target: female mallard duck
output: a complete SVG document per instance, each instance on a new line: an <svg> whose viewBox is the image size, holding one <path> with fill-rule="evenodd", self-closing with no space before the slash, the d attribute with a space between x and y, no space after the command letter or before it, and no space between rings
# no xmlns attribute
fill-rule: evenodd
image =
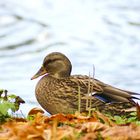
<svg viewBox="0 0 140 140"><path fill-rule="evenodd" d="M86 104L88 99L90 98L91 102L91 107L93 108L98 107L103 105L107 102L133 102L132 98L133 99L137 98L132 95L137 95L137 93L135 93L128 91L123 90L113 87L98 80L84 75L70 75L71 73L72 66L70 61L64 54L57 52L53 52L46 56L40 69L31 79L34 79L42 75L44 75L37 84L35 91L37 100L43 108L51 114L62 113L70 113L74 112L79 109L78 108L79 94L80 98L81 104L80 103L81 112L86 110Z"/></svg>

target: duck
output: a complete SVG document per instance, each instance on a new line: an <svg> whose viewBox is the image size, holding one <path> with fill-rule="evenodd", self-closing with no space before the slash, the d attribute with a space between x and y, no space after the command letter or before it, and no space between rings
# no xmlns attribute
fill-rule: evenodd
<svg viewBox="0 0 140 140"><path fill-rule="evenodd" d="M60 113L67 114L76 112L79 108L80 112L84 112L88 110L89 108L89 100L90 102L90 108L98 108L102 110L107 106L105 105L116 103L120 106L122 104L129 103L128 107L136 105L135 104L134 99L140 99L137 97L135 97L135 95L139 95L139 93L137 93L117 88L92 77L85 75L71 75L72 67L72 65L70 61L67 56L60 52L52 52L45 57L43 63L41 67L38 71L31 79L32 80L42 76L40 80L38 82L35 88L35 95L37 100L42 107L44 109L49 113L53 115L54 114Z"/></svg>

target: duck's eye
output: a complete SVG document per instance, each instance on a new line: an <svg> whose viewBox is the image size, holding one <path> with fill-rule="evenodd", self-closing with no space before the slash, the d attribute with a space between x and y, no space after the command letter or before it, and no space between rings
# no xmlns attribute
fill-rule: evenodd
<svg viewBox="0 0 140 140"><path fill-rule="evenodd" d="M50 59L45 63L48 64L54 62L54 60Z"/></svg>

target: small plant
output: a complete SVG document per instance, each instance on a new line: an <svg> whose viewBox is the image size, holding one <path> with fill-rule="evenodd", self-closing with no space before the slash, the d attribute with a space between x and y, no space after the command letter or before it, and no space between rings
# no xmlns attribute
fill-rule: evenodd
<svg viewBox="0 0 140 140"><path fill-rule="evenodd" d="M10 112L13 113L19 110L19 107L21 103L25 103L24 100L23 101L20 97L13 94L9 95L7 93L9 92L6 90L0 90L0 123L3 123L7 119L11 117Z"/></svg>
<svg viewBox="0 0 140 140"><path fill-rule="evenodd" d="M118 115L112 116L108 114L105 115L107 116L117 124L123 124L134 123L138 125L140 125L140 122L137 116L137 112L130 112L130 113L127 117L127 115L120 116Z"/></svg>

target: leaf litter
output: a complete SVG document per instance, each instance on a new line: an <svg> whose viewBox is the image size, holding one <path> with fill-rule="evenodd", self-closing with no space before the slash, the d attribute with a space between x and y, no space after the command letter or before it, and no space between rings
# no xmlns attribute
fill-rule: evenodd
<svg viewBox="0 0 140 140"><path fill-rule="evenodd" d="M16 118L9 120L0 126L0 140L99 140L139 140L140 138L140 125L134 124L136 123L117 124L111 119L105 115L97 111L94 111L90 117L84 115L79 113L71 114L63 115L65 114L58 114L50 116L49 117L44 115L44 111L41 111L43 110L36 108L34 108L30 111L28 116L33 116L30 119ZM140 108L138 105L137 110L138 114L140 112Z"/></svg>

